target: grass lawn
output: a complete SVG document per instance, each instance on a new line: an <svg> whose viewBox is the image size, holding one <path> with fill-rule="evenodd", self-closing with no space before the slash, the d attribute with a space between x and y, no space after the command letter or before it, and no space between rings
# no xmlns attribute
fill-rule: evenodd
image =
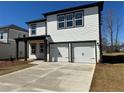
<svg viewBox="0 0 124 93"><path fill-rule="evenodd" d="M121 92L123 91L124 93L124 64L97 64L96 67L94 75L92 82L90 91L93 92L118 92L116 91Z"/></svg>
<svg viewBox="0 0 124 93"><path fill-rule="evenodd" d="M34 64L29 64L29 62L19 62L15 61L17 62L6 61L2 62L4 61L0 61L0 75L2 75L16 71L30 67L34 66Z"/></svg>

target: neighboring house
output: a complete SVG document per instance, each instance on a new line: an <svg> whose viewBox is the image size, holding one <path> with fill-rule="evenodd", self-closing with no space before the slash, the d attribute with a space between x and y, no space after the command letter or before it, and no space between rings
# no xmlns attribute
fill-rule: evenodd
<svg viewBox="0 0 124 93"><path fill-rule="evenodd" d="M22 28L15 25L10 25L6 26L0 27L0 59L6 59L15 58L16 56L16 51L15 38L19 38L20 37L21 38L25 36L28 36L28 31ZM24 52L23 47L24 49L24 43L22 42L20 42L20 46L21 46L19 50L19 55L20 59L22 57L24 57Z"/></svg>
<svg viewBox="0 0 124 93"><path fill-rule="evenodd" d="M64 62L73 62L90 63L94 63L99 62L100 58L101 50L101 24L101 12L103 9L103 2L97 2L91 4L79 6L61 10L46 13L42 14L44 15L44 19L41 19L28 22L27 23L29 26L29 37L25 38L20 38L16 39L17 43L17 47L19 41L24 41L27 46L27 43L28 41L29 43L29 53L26 53L25 56L25 60L27 60L27 54L29 54L29 58L32 59L43 59L46 61L59 62L57 61ZM18 59L18 47L17 48L17 52L16 54ZM27 51L27 47L26 45L25 47L25 51Z"/></svg>

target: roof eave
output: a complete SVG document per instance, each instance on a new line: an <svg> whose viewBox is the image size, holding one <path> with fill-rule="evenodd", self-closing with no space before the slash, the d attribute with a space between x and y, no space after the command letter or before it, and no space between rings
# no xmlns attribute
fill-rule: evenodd
<svg viewBox="0 0 124 93"><path fill-rule="evenodd" d="M47 21L45 20L47 19L40 19L42 20L37 20L26 22L27 25L34 23L43 22Z"/></svg>
<svg viewBox="0 0 124 93"><path fill-rule="evenodd" d="M55 11L42 14L45 16L43 17L45 17L49 15L60 13L69 11L76 10L82 8L86 8L95 6L99 6L100 7L100 11L104 10L103 9L103 7L104 1L100 1L102 2L98 2L90 4L79 6L65 9Z"/></svg>

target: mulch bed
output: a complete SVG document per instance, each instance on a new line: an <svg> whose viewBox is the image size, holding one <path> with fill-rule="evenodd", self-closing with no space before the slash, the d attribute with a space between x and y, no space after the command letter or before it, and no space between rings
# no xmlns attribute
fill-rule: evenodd
<svg viewBox="0 0 124 93"><path fill-rule="evenodd" d="M0 68L8 66L14 66L20 64L30 63L27 61L0 61Z"/></svg>

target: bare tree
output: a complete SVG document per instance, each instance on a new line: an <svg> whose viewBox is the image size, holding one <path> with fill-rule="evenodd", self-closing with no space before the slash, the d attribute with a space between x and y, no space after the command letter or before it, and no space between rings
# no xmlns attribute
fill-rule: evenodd
<svg viewBox="0 0 124 93"><path fill-rule="evenodd" d="M115 36L116 34L115 39L115 43L116 51L118 48L119 42L118 38L119 39L118 37L119 35L121 23L118 17L116 20L116 32Z"/></svg>
<svg viewBox="0 0 124 93"><path fill-rule="evenodd" d="M113 12L114 11L110 10L109 9L108 14L106 17L106 24L110 37L111 49L112 51L113 49L113 36L114 30L113 31L114 22L113 18L114 20L113 16Z"/></svg>
<svg viewBox="0 0 124 93"><path fill-rule="evenodd" d="M121 23L121 19L120 21L118 16L117 18L117 14L112 10L110 10L105 14L103 15L102 20L102 24L103 22L102 27L102 36L103 34L102 39L104 39L104 37L109 40L108 41L108 43L109 41L108 46L110 46L110 51L112 52L116 49L117 51L119 44L119 36Z"/></svg>

